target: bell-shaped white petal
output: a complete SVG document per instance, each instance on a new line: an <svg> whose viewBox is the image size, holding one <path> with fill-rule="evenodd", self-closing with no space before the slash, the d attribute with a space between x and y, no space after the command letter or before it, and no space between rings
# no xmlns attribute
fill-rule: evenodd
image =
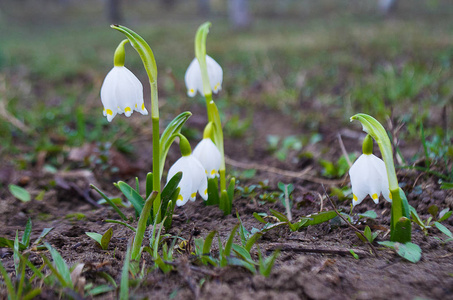
<svg viewBox="0 0 453 300"><path fill-rule="evenodd" d="M148 113L144 105L143 94L143 86L136 76L124 66L115 66L107 75L101 88L101 98L104 108L104 115L110 123L117 113L121 114L124 113L128 118L134 110L146 116Z"/></svg>
<svg viewBox="0 0 453 300"><path fill-rule="evenodd" d="M192 155L184 156L182 157L175 162L168 172L167 179L167 183L177 172L182 172L182 177L180 182L178 186L180 189L180 193L177 199L176 205L181 206L185 204L189 199L193 201L195 200L197 191L204 200L207 200L207 179L204 168L198 160Z"/></svg>
<svg viewBox="0 0 453 300"><path fill-rule="evenodd" d="M361 203L366 196L369 195L377 205L379 196L381 193L387 201L391 202L391 197L385 164L381 159L372 154L362 154L354 163L350 169L349 172L352 188L353 196L353 204L354 206Z"/></svg>
<svg viewBox="0 0 453 300"><path fill-rule="evenodd" d="M203 85L200 66L196 57L190 64L185 74L185 81L187 89L188 96L193 97L196 95L197 91L203 95ZM214 93L218 93L221 89L222 84L223 80L223 71L221 67L214 59L207 55L206 54L206 58L207 70L211 89Z"/></svg>
<svg viewBox="0 0 453 300"><path fill-rule="evenodd" d="M221 163L221 153L215 145L210 138L205 138L194 148L193 154L200 162L204 168L208 178L213 178L219 175L219 171Z"/></svg>

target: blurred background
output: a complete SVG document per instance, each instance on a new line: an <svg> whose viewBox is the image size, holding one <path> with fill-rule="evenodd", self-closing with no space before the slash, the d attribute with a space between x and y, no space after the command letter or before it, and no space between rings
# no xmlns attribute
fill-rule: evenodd
<svg viewBox="0 0 453 300"><path fill-rule="evenodd" d="M184 84L184 72L194 56L194 35L199 25L208 20L212 23L207 45L208 53L222 65L224 70L223 90L215 99L222 113L227 139L240 141L245 149L231 147L226 154L238 158L253 158L254 153L272 154L285 146L278 141L278 137L294 136L303 145L324 141L328 149L328 135L336 135L340 127L348 127L349 117L358 112L368 113L383 121L392 120L395 127L404 124L397 136L407 144L420 142L420 128L423 123L427 136L437 136L441 143L449 143L448 132L451 127L453 80L451 65L453 58L453 2L448 0L279 0L1 0L0 6L0 183L14 181L11 170L45 167L51 171L83 165L113 172L132 173L136 169L111 165L111 149L125 157L126 162L144 158L149 168L151 155L137 146L150 141L150 121L137 114L128 119L118 115L110 125L103 116L99 92L103 79L112 66L113 51L124 36L109 27L110 23L119 23L136 31L148 41L157 60L162 126L183 110L191 110L194 114L185 131L195 141L201 137L205 118L204 98L188 99ZM144 84L146 102L149 111L149 91L145 72L135 51L129 46L126 50L126 66L136 74ZM80 153L73 152L87 145L95 145L93 149Z"/></svg>

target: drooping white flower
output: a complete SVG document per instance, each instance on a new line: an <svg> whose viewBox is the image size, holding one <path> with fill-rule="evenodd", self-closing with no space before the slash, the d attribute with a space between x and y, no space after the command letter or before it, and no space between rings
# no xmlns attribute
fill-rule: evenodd
<svg viewBox="0 0 453 300"><path fill-rule="evenodd" d="M124 66L115 66L107 75L101 88L101 98L104 108L103 114L105 115L110 123L117 113L121 114L124 113L128 118L134 110L144 115L149 114L145 107L143 97L143 86L136 76Z"/></svg>
<svg viewBox="0 0 453 300"><path fill-rule="evenodd" d="M190 64L185 74L185 83L187 88L187 92L188 96L193 97L196 95L197 91L203 95L203 85L200 66L196 57ZM222 88L223 75L223 71L221 67L214 59L207 55L206 56L206 62L208 75L211 88L214 93L218 93Z"/></svg>
<svg viewBox="0 0 453 300"><path fill-rule="evenodd" d="M188 200L195 201L197 190L201 197L205 200L207 200L207 178L205 172L205 170L199 161L192 155L183 156L175 162L168 172L167 179L167 183L177 172L182 172L182 177L180 182L178 186L180 188L180 192L177 198L176 205L181 206L185 204Z"/></svg>
<svg viewBox="0 0 453 300"><path fill-rule="evenodd" d="M350 169L349 172L353 195L353 204L354 206L361 203L366 196L369 195L377 205L379 196L381 193L387 201L391 202L391 196L385 164L381 159L372 154L362 154L354 163Z"/></svg>
<svg viewBox="0 0 453 300"><path fill-rule="evenodd" d="M200 162L204 168L208 178L212 178L220 176L218 172L221 165L221 153L215 145L210 138L203 138L195 148L193 154Z"/></svg>

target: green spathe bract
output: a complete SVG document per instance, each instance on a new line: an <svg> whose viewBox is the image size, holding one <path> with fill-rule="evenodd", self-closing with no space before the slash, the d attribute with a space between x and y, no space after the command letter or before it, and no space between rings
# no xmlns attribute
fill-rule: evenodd
<svg viewBox="0 0 453 300"><path fill-rule="evenodd" d="M375 119L367 114L360 113L351 117L351 121L356 120L360 121L363 127L363 130L369 134L378 144L383 160L385 164L389 183L389 187L392 198L391 219L391 228L390 239L391 241L403 243L410 242L411 238L411 228L410 223L407 222L410 217L409 207L406 196L398 184L393 159L392 147L387 133L382 125Z"/></svg>

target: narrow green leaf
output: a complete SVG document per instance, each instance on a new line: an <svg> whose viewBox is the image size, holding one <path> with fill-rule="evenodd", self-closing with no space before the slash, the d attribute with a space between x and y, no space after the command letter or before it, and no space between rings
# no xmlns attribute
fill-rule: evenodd
<svg viewBox="0 0 453 300"><path fill-rule="evenodd" d="M271 214L275 216L278 219L283 222L288 222L289 224L289 221L287 217L283 214L273 209L270 209Z"/></svg>
<svg viewBox="0 0 453 300"><path fill-rule="evenodd" d="M147 199L153 190L153 174L152 172L148 172L146 178L146 197Z"/></svg>
<svg viewBox="0 0 453 300"><path fill-rule="evenodd" d="M358 232L355 232L356 235L362 242L367 243L367 238L363 236L363 235Z"/></svg>
<svg viewBox="0 0 453 300"><path fill-rule="evenodd" d="M123 267L121 275L120 288L120 300L128 300L129 298L129 266L131 254L130 255L131 248L129 243L128 245L126 255L125 254L124 260Z"/></svg>
<svg viewBox="0 0 453 300"><path fill-rule="evenodd" d="M0 237L0 248L5 247L13 249L14 247L14 240L7 239L3 237ZM19 251L23 251L27 248L24 244L20 243L19 244Z"/></svg>
<svg viewBox="0 0 453 300"><path fill-rule="evenodd" d="M91 296L95 296L109 292L114 290L115 288L109 285L107 285L103 284L105 285L100 285L95 287L87 292L87 294Z"/></svg>
<svg viewBox="0 0 453 300"><path fill-rule="evenodd" d="M94 240L102 247L101 243L102 239L102 235L98 233L94 232L85 232L85 234Z"/></svg>
<svg viewBox="0 0 453 300"><path fill-rule="evenodd" d="M26 224L23 236L22 237L22 244L24 244L27 249L30 244L30 237L32 229L32 222L30 218L29 218Z"/></svg>
<svg viewBox="0 0 453 300"><path fill-rule="evenodd" d="M439 222L435 222L434 224L439 230L450 238L453 238L453 235L451 231L446 227L440 223Z"/></svg>
<svg viewBox="0 0 453 300"><path fill-rule="evenodd" d="M137 193L135 189L134 189L126 183L120 180L117 184L118 187L128 200L130 201L134 208L137 214L140 215L141 212L143 208L145 200Z"/></svg>
<svg viewBox="0 0 453 300"><path fill-rule="evenodd" d="M228 259L228 263L229 265L233 265L243 267L248 270L253 274L257 273L256 272L256 267L251 263L244 260L239 257L229 257Z"/></svg>
<svg viewBox="0 0 453 300"><path fill-rule="evenodd" d="M234 177L230 180L227 190L228 197L229 199L229 203L230 201L231 205L234 199L235 181L236 183L236 181Z"/></svg>
<svg viewBox="0 0 453 300"><path fill-rule="evenodd" d="M9 275L0 260L0 273L2 274L5 284L7 288L8 294L11 300L12 299L16 299L16 293L13 284Z"/></svg>
<svg viewBox="0 0 453 300"><path fill-rule="evenodd" d="M209 233L204 242L202 252L203 255L209 255L210 253L211 248L213 240L214 237L217 232L218 231L214 230Z"/></svg>
<svg viewBox="0 0 453 300"><path fill-rule="evenodd" d="M29 192L25 189L19 186L12 184L11 184L7 186L12 195L19 200L23 201L24 202L28 202L31 200L31 196Z"/></svg>
<svg viewBox="0 0 453 300"><path fill-rule="evenodd" d="M161 136L160 141L160 174L162 174L163 169L167 155L171 145L176 137L176 135L180 133L182 127L191 115L191 112L183 112L172 120L167 126Z"/></svg>
<svg viewBox="0 0 453 300"><path fill-rule="evenodd" d="M303 227L311 226L312 225L316 225L321 223L326 222L336 217L337 215L338 214L334 211L324 211L326 212L322 212L314 214L309 215L304 218L309 218L308 222L303 225Z"/></svg>
<svg viewBox="0 0 453 300"><path fill-rule="evenodd" d="M147 222L155 199L156 199L159 192L153 191L147 199L145 203L144 207L140 215L135 236L134 239L132 249L132 260L139 260L141 253L141 248L143 240L145 233ZM153 221L157 222L157 218ZM154 232L155 225L153 229Z"/></svg>
<svg viewBox="0 0 453 300"><path fill-rule="evenodd" d="M452 215L453 211L449 211L449 208L446 208L439 213L439 218L438 222L441 222L446 220Z"/></svg>
<svg viewBox="0 0 453 300"><path fill-rule="evenodd" d="M258 221L262 223L266 224L269 223L265 221L262 216L261 217L258 213L254 212L253 215Z"/></svg>
<svg viewBox="0 0 453 300"><path fill-rule="evenodd" d="M61 275L64 281L64 282L61 283L66 287L70 287L72 290L73 288L73 284L71 279L69 267L68 266L56 249L52 248L50 244L46 243L45 244L45 245L50 252L50 253L55 265L55 267Z"/></svg>
<svg viewBox="0 0 453 300"><path fill-rule="evenodd" d="M33 245L39 245L40 242L41 244L42 239L44 239L46 235L52 231L53 229L53 227L49 228L44 228L37 240L34 241Z"/></svg>
<svg viewBox="0 0 453 300"><path fill-rule="evenodd" d="M264 260L262 260L262 256L260 252L258 252L259 254L260 261L259 266L259 270L260 274L266 277L268 277L270 274L277 257L280 253L280 250L278 249L274 251L271 256L270 256Z"/></svg>
<svg viewBox="0 0 453 300"><path fill-rule="evenodd" d="M136 232L136 229L128 224L117 220L106 219L105 221L104 219L104 222L109 223L114 223L122 225L130 229L135 232Z"/></svg>
<svg viewBox="0 0 453 300"><path fill-rule="evenodd" d="M360 220L360 218L363 218L376 219L377 217L377 215L375 211L371 210L369 210L364 213L358 214Z"/></svg>
<svg viewBox="0 0 453 300"><path fill-rule="evenodd" d="M15 238L13 251L14 251L13 255L14 259L14 263L16 274L16 275L19 274L19 267L20 259L18 255L19 253L19 244L18 231L16 231L16 236ZM18 297L20 296L19 294Z"/></svg>
<svg viewBox="0 0 453 300"><path fill-rule="evenodd" d="M109 243L113 234L113 230L114 229L110 228L102 235L101 242L100 244L103 250L107 250Z"/></svg>
<svg viewBox="0 0 453 300"><path fill-rule="evenodd" d="M136 179L136 189L135 189L138 194L140 194L139 184L139 180L137 176L135 179Z"/></svg>
<svg viewBox="0 0 453 300"><path fill-rule="evenodd" d="M176 205L177 197L179 196L180 188L177 188L173 193L172 197L171 195L171 200L168 202L167 207L166 213L164 216L164 226L166 230L170 230L172 224L172 220L174 211Z"/></svg>
<svg viewBox="0 0 453 300"><path fill-rule="evenodd" d="M40 295L42 291L41 288L36 288L30 291L25 295L24 296L22 299L23 300L29 300L33 299L39 295Z"/></svg>
<svg viewBox="0 0 453 300"><path fill-rule="evenodd" d="M441 187L441 189L447 190L448 189L453 189L453 182L442 182Z"/></svg>
<svg viewBox="0 0 453 300"><path fill-rule="evenodd" d="M410 206L409 208L410 210L410 214L412 218L411 218L414 223L418 224L421 228L425 228L425 225L423 221L422 221L414 207Z"/></svg>
<svg viewBox="0 0 453 300"><path fill-rule="evenodd" d="M249 264L253 265L257 264L252 260L250 253L243 247L239 245L233 243L232 248L236 255L237 255ZM256 271L255 269L254 272Z"/></svg>
<svg viewBox="0 0 453 300"><path fill-rule="evenodd" d="M91 183L90 187L96 190L109 205L118 213L123 220L127 220L126 216L124 215L111 199L105 195L102 191L92 184Z"/></svg>
<svg viewBox="0 0 453 300"><path fill-rule="evenodd" d="M225 216L231 214L232 208L232 203L231 203L226 190L222 190L220 196L220 201L219 206L222 211L223 211Z"/></svg>
<svg viewBox="0 0 453 300"><path fill-rule="evenodd" d="M170 201L182 178L182 172L179 172L175 174L165 186L161 194L161 218L163 219L167 213L167 208L169 201Z"/></svg>
<svg viewBox="0 0 453 300"><path fill-rule="evenodd" d="M373 241L372 238L372 233L370 227L367 225L365 228L363 233L367 240L371 243Z"/></svg>
<svg viewBox="0 0 453 300"><path fill-rule="evenodd" d="M113 278L112 276L105 272L98 272L97 275L98 276L105 279L106 281L114 287L117 288L117 286L116 282Z"/></svg>
<svg viewBox="0 0 453 300"><path fill-rule="evenodd" d="M231 248L233 244L233 240L237 230L238 229L240 224L238 222L233 228L228 239L224 249L224 253L223 253L225 257L226 257L230 256L231 250Z"/></svg>
<svg viewBox="0 0 453 300"><path fill-rule="evenodd" d="M210 205L218 205L220 201L218 187L218 178L214 177L216 178L209 178L208 181L208 198L205 204L209 206Z"/></svg>
<svg viewBox="0 0 453 300"><path fill-rule="evenodd" d="M257 232L255 232L247 241L245 245L245 249L249 252L258 239L261 238L264 233L259 231Z"/></svg>
<svg viewBox="0 0 453 300"><path fill-rule="evenodd" d="M349 250L351 254L355 259L359 260L359 256L355 253L353 249L351 249Z"/></svg>

